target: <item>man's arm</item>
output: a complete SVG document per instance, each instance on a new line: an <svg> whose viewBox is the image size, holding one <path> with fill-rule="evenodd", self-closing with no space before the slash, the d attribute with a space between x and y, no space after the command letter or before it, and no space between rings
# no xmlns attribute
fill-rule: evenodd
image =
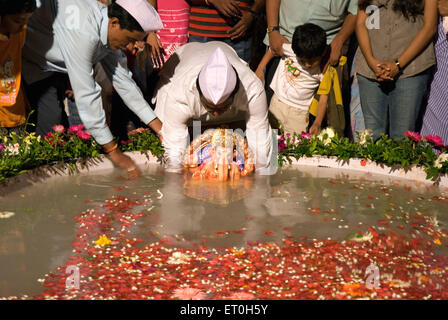
<svg viewBox="0 0 448 320"><path fill-rule="evenodd" d="M155 112L163 122L161 133L163 137L163 144L165 152L164 156L166 160L165 167L166 172L180 173L183 169L183 158L189 142L187 137L189 137L187 123L191 116L188 111L190 107L176 100L172 95L172 90L170 86L166 87L157 88L157 96Z"/></svg>
<svg viewBox="0 0 448 320"><path fill-rule="evenodd" d="M255 161L256 171L265 172L271 164L272 148L273 148L272 137L272 130L269 124L268 117L268 111L266 94L262 86L260 84L260 88L254 96L249 97L248 114L246 121L246 134L249 146L253 152L255 157Z"/></svg>
<svg viewBox="0 0 448 320"><path fill-rule="evenodd" d="M266 0L266 9L267 23L268 27L279 27L279 13L281 2L281 0ZM274 55L280 56L284 55L282 47L284 43L290 43L286 38L282 36L278 30L274 30L268 34L269 38L269 45Z"/></svg>
<svg viewBox="0 0 448 320"><path fill-rule="evenodd" d="M93 77L93 69L92 58L97 48L97 42L87 35L62 27L54 28L55 36L55 41L59 42L61 51L76 101L77 108L81 119L85 127L90 132L97 143L103 146L104 150L112 150L109 154L110 158L114 164L123 169L127 170L128 177L132 178L136 178L141 175L140 171L132 159L123 153L117 148L110 130L107 125L101 97L101 88L95 81Z"/></svg>
<svg viewBox="0 0 448 320"><path fill-rule="evenodd" d="M270 49L266 51L266 52L259 64L255 72L255 73L259 79L263 82L265 81L265 76L264 71L268 64L274 57L274 56Z"/></svg>
<svg viewBox="0 0 448 320"><path fill-rule="evenodd" d="M314 122L309 131L311 134L316 135L321 131L321 128L322 122L325 117L328 104L328 94L324 95L320 95L319 100L317 112L315 121Z"/></svg>
<svg viewBox="0 0 448 320"><path fill-rule="evenodd" d="M331 53L329 63L334 66L339 65L339 60L342 54L342 49L345 43L349 38L355 31L357 19L357 15L349 13L345 19L343 25L341 29L331 43Z"/></svg>

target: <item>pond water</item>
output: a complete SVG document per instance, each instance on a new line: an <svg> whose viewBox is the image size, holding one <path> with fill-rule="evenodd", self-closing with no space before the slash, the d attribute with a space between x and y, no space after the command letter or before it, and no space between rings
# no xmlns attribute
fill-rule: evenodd
<svg viewBox="0 0 448 320"><path fill-rule="evenodd" d="M201 182L189 180L179 175L164 174L159 166L150 166L138 181L126 181L113 171L49 179L45 182L10 192L0 200L0 271L0 298L88 299L109 298L154 299L185 298L185 288L194 288L201 298L219 299L242 293L251 298L281 299L410 298L448 298L448 241L446 227L448 223L448 192L430 184L335 169L307 167L283 169L275 176L246 178L234 183ZM81 284L79 289L67 289L65 270L72 265L80 267ZM378 267L378 287L366 287L366 268L372 263Z"/></svg>

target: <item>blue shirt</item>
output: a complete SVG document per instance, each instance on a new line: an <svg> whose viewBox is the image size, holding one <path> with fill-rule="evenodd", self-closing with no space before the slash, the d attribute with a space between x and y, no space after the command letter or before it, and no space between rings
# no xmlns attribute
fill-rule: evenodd
<svg viewBox="0 0 448 320"><path fill-rule="evenodd" d="M113 51L108 44L108 24L107 7L97 1L89 0L37 0L38 7L29 22L27 32L27 38L23 52L23 74L25 81L29 84L45 79L55 72L67 73L70 79L80 117L83 123L98 143L103 145L112 141L113 137L107 125L101 97L101 87L95 82L93 67L99 61L110 78L115 89L129 108L146 124L154 120L156 116L144 98L140 90L132 78L132 73L128 70L126 56L119 50Z"/></svg>

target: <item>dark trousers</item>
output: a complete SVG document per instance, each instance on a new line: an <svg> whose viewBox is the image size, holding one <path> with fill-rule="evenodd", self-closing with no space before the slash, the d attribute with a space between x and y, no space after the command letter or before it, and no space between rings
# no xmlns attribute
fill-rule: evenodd
<svg viewBox="0 0 448 320"><path fill-rule="evenodd" d="M67 88L68 80L68 76L64 74L55 74L50 77L32 84L25 84L25 88L28 99L33 110L33 113L30 118L30 122L35 124L36 135L44 136L51 132L53 126L61 124L65 126L68 126L67 114L65 113L64 106L65 92Z"/></svg>
<svg viewBox="0 0 448 320"><path fill-rule="evenodd" d="M112 97L111 122L110 129L114 137L117 137L120 142L129 140L128 133L130 131L139 128L144 128L148 126L141 122L139 118L128 108L119 95L114 91Z"/></svg>

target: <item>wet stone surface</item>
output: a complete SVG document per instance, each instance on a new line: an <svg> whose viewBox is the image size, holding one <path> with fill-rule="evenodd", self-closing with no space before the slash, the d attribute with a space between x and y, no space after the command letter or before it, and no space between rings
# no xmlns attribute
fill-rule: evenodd
<svg viewBox="0 0 448 320"><path fill-rule="evenodd" d="M323 168L284 169L272 177L250 177L233 184L190 181L179 175L164 175L158 166L147 168L142 180L126 181L113 172L55 178L43 183L12 192L0 202L0 297L26 299L349 299L448 299L448 191L429 184L361 173ZM67 285L71 267L79 270L79 289Z"/></svg>

